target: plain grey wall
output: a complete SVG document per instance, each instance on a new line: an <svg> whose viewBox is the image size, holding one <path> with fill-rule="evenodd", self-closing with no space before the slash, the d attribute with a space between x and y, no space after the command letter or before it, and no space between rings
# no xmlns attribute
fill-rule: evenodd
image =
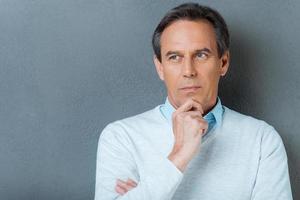
<svg viewBox="0 0 300 200"><path fill-rule="evenodd" d="M101 131L107 123L148 110L164 102L166 93L163 83L159 80L152 62L151 35L158 22L168 9L184 1L112 0L0 0L0 172L0 199L11 200L82 200L93 199L94 193L97 141ZM228 23L232 37L232 59L229 74L221 83L220 94L222 101L225 105L243 113L265 120L276 128L282 137L285 144L289 159L290 174L294 198L300 200L300 141L299 137L300 123L300 91L300 70L299 66L300 50L300 1L292 0L270 1L253 0L197 1L211 6L220 11Z"/></svg>

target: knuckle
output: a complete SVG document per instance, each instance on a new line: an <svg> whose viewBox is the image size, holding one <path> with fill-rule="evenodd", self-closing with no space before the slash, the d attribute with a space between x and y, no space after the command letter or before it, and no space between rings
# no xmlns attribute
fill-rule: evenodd
<svg viewBox="0 0 300 200"><path fill-rule="evenodd" d="M193 121L193 117L190 115L185 115L184 118L185 121Z"/></svg>
<svg viewBox="0 0 300 200"><path fill-rule="evenodd" d="M175 122L181 121L180 120L182 117L182 113L173 113L172 116L172 120Z"/></svg>
<svg viewBox="0 0 300 200"><path fill-rule="evenodd" d="M185 116L185 113L180 113L176 115L176 120L183 120L181 119L185 118L186 114Z"/></svg>

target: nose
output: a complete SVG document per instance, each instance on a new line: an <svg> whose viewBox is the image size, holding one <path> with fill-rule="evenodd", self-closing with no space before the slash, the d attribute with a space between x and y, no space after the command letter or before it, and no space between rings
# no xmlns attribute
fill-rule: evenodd
<svg viewBox="0 0 300 200"><path fill-rule="evenodd" d="M193 65L192 59L185 59L184 61L183 72L183 76L188 78L193 77L195 77L197 74L197 72L194 66Z"/></svg>

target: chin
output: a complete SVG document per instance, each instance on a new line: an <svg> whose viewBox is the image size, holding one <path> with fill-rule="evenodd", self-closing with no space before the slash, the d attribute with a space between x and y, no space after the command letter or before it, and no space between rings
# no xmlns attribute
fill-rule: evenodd
<svg viewBox="0 0 300 200"><path fill-rule="evenodd" d="M203 97L196 94L193 94L191 93L187 95L186 98L187 99L193 99L201 103L203 102Z"/></svg>
<svg viewBox="0 0 300 200"><path fill-rule="evenodd" d="M204 100L203 102L203 97L200 96L195 94L189 94L185 96L184 96L179 103L180 103L180 105L184 104L188 99L192 99L200 103L201 104L203 104Z"/></svg>

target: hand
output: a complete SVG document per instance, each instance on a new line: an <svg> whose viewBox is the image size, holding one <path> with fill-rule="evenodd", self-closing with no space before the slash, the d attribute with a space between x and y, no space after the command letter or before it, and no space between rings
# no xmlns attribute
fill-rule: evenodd
<svg viewBox="0 0 300 200"><path fill-rule="evenodd" d="M116 192L122 195L123 195L129 191L137 186L137 183L131 179L129 177L128 180L126 182L119 179L117 179L115 189Z"/></svg>
<svg viewBox="0 0 300 200"><path fill-rule="evenodd" d="M179 170L184 171L184 170L189 162L194 156L196 154L200 147L202 136L208 128L208 123L204 120L202 116L203 112L202 105L193 99L189 99L182 105L173 113L172 118L173 131L175 140L173 148L169 156L168 157L170 161L172 161Z"/></svg>

